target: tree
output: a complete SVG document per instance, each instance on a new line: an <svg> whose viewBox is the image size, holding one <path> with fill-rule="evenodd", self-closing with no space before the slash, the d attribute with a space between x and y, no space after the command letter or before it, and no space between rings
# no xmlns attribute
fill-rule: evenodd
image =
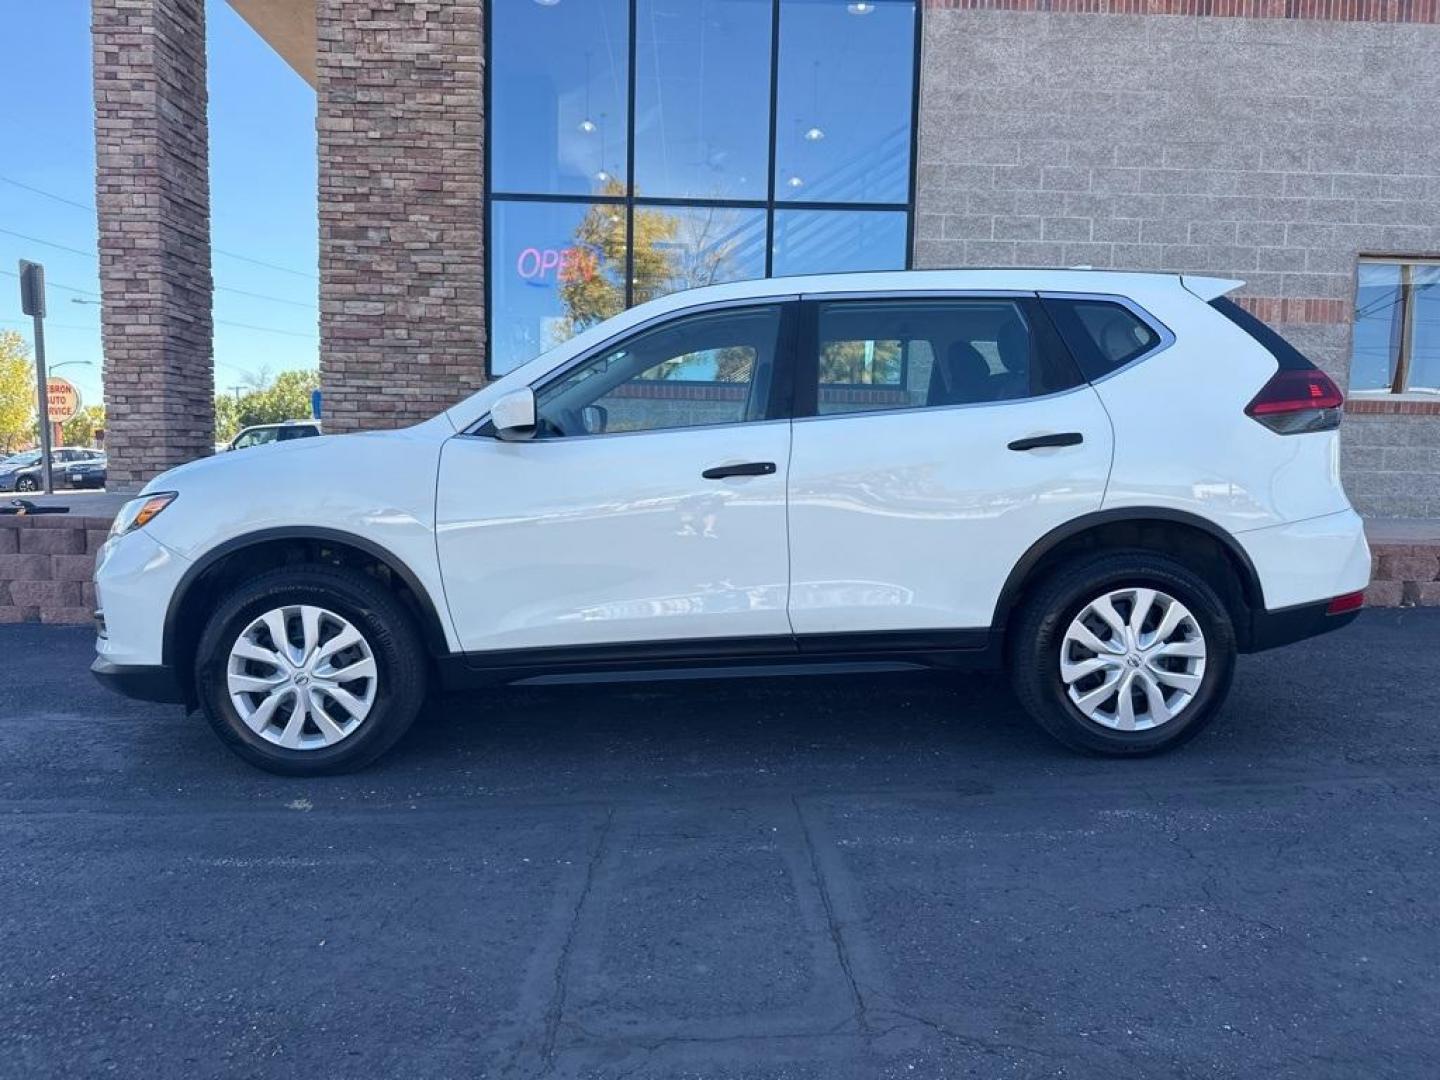
<svg viewBox="0 0 1440 1080"><path fill-rule="evenodd" d="M263 387L238 396L225 394L217 395L215 402L217 440L228 442L239 430L252 425L311 417L311 393L320 386L318 372L314 370L282 372Z"/></svg>
<svg viewBox="0 0 1440 1080"><path fill-rule="evenodd" d="M711 207L677 214L661 208L638 208L634 211L632 276L633 301L638 304L672 292L734 279L737 214L730 209ZM622 207L600 203L583 217L558 271L560 299L564 305L563 336L567 338L625 309L626 226ZM601 190L604 195L622 195L625 187L612 180Z"/></svg>
<svg viewBox="0 0 1440 1080"><path fill-rule="evenodd" d="M104 406L99 404L84 406L74 417L60 425L64 446L94 446L97 433L105 428L106 418Z"/></svg>
<svg viewBox="0 0 1440 1080"><path fill-rule="evenodd" d="M33 440L35 436L37 393L34 368L29 357L29 351L21 335L14 331L2 331L0 335L0 451L8 453Z"/></svg>

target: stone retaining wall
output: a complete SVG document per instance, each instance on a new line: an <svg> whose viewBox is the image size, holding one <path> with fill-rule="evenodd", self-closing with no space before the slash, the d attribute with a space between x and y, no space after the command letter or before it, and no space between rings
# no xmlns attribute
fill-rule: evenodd
<svg viewBox="0 0 1440 1080"><path fill-rule="evenodd" d="M1371 542L1373 561L1372 582L1367 592L1367 605L1377 607L1423 606L1440 606L1440 539L1417 543Z"/></svg>
<svg viewBox="0 0 1440 1080"><path fill-rule="evenodd" d="M0 516L0 623L34 622L64 624L90 624L96 600L91 580L95 554L106 539L110 518L60 515L19 517ZM1374 559L1373 579L1366 596L1369 607L1440 606L1440 537L1426 542L1371 542Z"/></svg>
<svg viewBox="0 0 1440 1080"><path fill-rule="evenodd" d="M0 623L36 622L62 624L91 624L95 607L95 592L91 582L95 555L106 539L111 518L61 515L0 516Z"/></svg>

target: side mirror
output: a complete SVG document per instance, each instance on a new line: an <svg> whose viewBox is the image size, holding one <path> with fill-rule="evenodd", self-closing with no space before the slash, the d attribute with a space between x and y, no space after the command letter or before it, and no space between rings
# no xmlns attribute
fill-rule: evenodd
<svg viewBox="0 0 1440 1080"><path fill-rule="evenodd" d="M504 441L523 441L531 439L535 435L537 423L535 394L531 388L527 387L506 393L497 399L491 408L490 415L497 437Z"/></svg>
<svg viewBox="0 0 1440 1080"><path fill-rule="evenodd" d="M590 434L602 434L606 432L608 425L608 409L603 406L595 405L585 406L581 413L586 432Z"/></svg>

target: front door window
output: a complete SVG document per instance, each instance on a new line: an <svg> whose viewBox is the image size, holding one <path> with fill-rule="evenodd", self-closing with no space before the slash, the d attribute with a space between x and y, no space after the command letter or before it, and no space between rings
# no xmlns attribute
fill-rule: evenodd
<svg viewBox="0 0 1440 1080"><path fill-rule="evenodd" d="M772 304L690 315L640 333L593 356L537 393L540 438L553 438L649 431L742 423L767 417L772 378L780 345L783 305Z"/></svg>

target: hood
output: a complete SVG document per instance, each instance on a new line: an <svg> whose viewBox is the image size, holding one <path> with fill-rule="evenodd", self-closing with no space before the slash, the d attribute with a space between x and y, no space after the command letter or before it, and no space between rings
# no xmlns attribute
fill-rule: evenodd
<svg viewBox="0 0 1440 1080"><path fill-rule="evenodd" d="M193 484L226 484L231 477L254 475L257 471L272 472L281 477L289 470L302 467L310 461L321 461L332 456L338 444L360 449L358 444L387 443L438 443L456 432L444 413L435 418L407 428L336 435L320 435L232 451L216 453L170 469L152 478L141 490L142 495L159 491L180 490Z"/></svg>

